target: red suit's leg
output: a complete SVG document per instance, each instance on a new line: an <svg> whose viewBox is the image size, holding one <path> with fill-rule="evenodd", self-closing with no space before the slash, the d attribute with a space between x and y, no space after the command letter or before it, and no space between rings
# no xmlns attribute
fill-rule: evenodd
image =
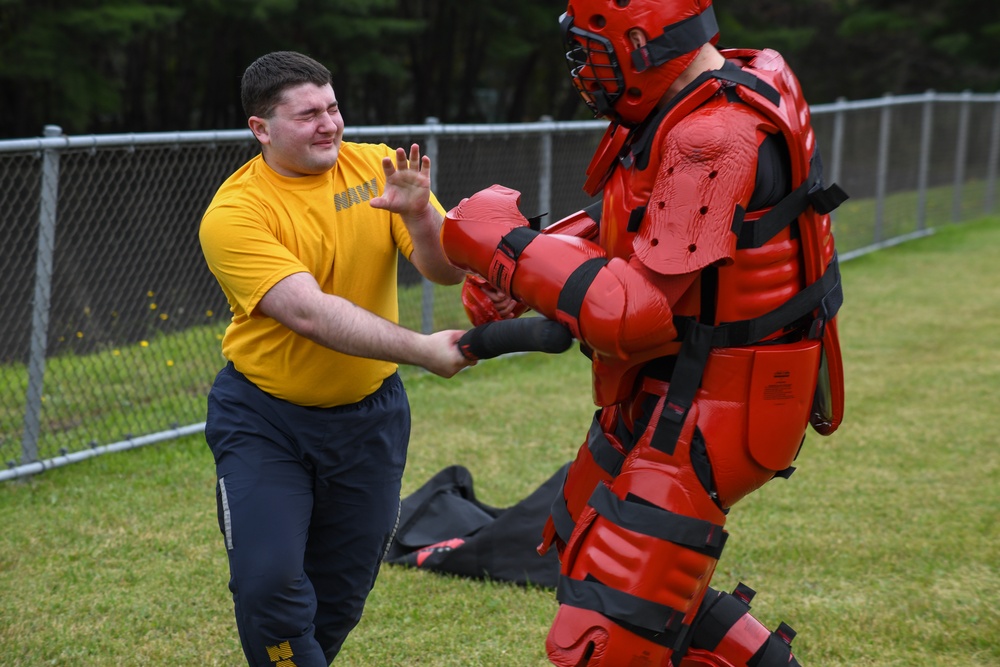
<svg viewBox="0 0 1000 667"><path fill-rule="evenodd" d="M750 412L768 410L746 396L754 373L774 374L772 354L784 354L780 377L787 381L785 403L792 403L800 358L815 359L816 345L797 346L774 346L765 352L735 349L713 352L697 399L687 412L677 437L669 436L676 412L665 408L669 384L647 379L636 402L635 445L620 448L628 453L617 476L607 479L599 474L579 480L571 467L564 496L575 527L561 554L561 575L557 596L561 604L546 642L549 659L560 667L631 667L635 665L674 666L687 654L692 666L760 665L775 667L793 664L783 628L774 635L745 612L713 643L708 628L734 598L713 592L702 605L726 540L724 510L788 466L798 449L807 416L808 400L795 401L799 428L760 430ZM578 502L587 484L598 479L584 505ZM814 386L815 374L804 378L802 386ZM580 465L579 470L598 470L594 465ZM588 459L582 448L576 464ZM767 663L752 660L758 653Z"/></svg>
<svg viewBox="0 0 1000 667"><path fill-rule="evenodd" d="M683 653L690 638L689 628L694 621L726 538L723 528L725 516L701 485L690 459L691 440L695 438L698 408L694 406L673 452L663 452L651 446L653 428L647 430L626 458L619 475L608 485L598 484L578 520L562 556L562 573L558 593L561 604L547 640L549 659L559 667L596 666L665 665L675 651ZM662 396L656 403L649 422L655 424L664 403Z"/></svg>

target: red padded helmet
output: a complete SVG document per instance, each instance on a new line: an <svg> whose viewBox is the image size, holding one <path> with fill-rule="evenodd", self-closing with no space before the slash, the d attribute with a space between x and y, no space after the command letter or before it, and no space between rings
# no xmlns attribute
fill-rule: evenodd
<svg viewBox="0 0 1000 667"><path fill-rule="evenodd" d="M628 126L638 125L647 117L671 85L690 64L702 46L718 40L718 28L710 0L569 0L567 10L560 19L572 79L581 96L596 116L609 118ZM638 50L630 40L628 32L637 27L647 35L648 43Z"/></svg>

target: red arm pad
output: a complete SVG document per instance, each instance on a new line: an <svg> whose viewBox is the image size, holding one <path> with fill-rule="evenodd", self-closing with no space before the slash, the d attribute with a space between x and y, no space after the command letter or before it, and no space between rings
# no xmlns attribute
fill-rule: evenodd
<svg viewBox="0 0 1000 667"><path fill-rule="evenodd" d="M477 275L469 274L466 278L461 294L462 302L467 315L474 326L503 319L497 310L492 299L484 292L483 287L488 282ZM577 237L596 242L599 232L597 221L592 216L588 209L579 211L556 222L542 230L542 234L557 234ZM518 317L528 309L524 304L519 304L509 317ZM599 201L596 206L601 206Z"/></svg>
<svg viewBox="0 0 1000 667"><path fill-rule="evenodd" d="M494 186L465 200L446 216L442 229L442 243L451 263L478 274L540 313L569 327L575 337L599 354L620 358L669 343L676 337L669 305L661 290L652 285L643 273L621 259L608 260L602 247L584 239L549 233L541 234L527 229L527 221L516 207L520 193L500 186Z"/></svg>

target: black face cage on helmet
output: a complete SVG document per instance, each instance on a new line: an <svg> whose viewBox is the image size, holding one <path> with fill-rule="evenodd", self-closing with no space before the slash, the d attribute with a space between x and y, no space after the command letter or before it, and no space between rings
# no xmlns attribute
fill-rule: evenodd
<svg viewBox="0 0 1000 667"><path fill-rule="evenodd" d="M602 116L610 112L614 103L624 92L624 77L611 42L604 37L573 27L573 17L563 13L560 22L566 53L567 62L573 84L595 116ZM599 61L606 59L604 63L594 61L593 55L599 56Z"/></svg>

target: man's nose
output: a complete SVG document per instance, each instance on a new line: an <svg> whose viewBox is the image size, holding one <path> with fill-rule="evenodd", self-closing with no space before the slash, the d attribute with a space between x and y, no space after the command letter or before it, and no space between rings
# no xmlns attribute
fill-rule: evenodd
<svg viewBox="0 0 1000 667"><path fill-rule="evenodd" d="M337 125L336 118L337 113L325 112L320 116L321 129L331 132L336 130Z"/></svg>

